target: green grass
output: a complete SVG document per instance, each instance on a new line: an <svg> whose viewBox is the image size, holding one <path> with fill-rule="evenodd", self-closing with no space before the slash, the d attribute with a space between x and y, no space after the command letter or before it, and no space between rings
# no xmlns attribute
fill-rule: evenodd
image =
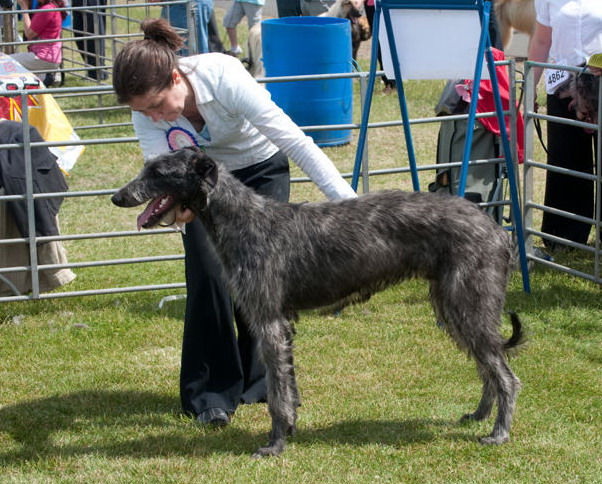
<svg viewBox="0 0 602 484"><path fill-rule="evenodd" d="M493 421L461 426L456 420L476 405L480 390L473 363L460 353L436 325L428 300L426 284L416 280L376 295L367 303L346 309L340 316L324 316L313 312L304 314L297 326L296 358L303 405L299 410L298 432L283 457L256 462L248 454L265 442L270 422L264 405L240 406L231 426L217 431L204 429L179 414L178 387L179 351L183 303L173 302L160 312L156 308L160 293L142 293L0 306L0 339L2 394L0 401L0 473L3 482L330 482L602 482L599 448L602 443L601 306L597 285L540 269L533 274L534 295L523 294L518 276L512 279L507 306L519 311L529 335L529 344L511 364L524 384L518 403L511 443L500 447L481 447L475 438L488 432ZM23 315L18 326L11 321L16 314Z"/></svg>
<svg viewBox="0 0 602 484"><path fill-rule="evenodd" d="M282 457L254 461L249 455L267 440L270 422L265 405L240 406L230 426L221 430L204 429L179 413L178 376L184 303L176 300L157 310L160 297L182 291L147 292L0 304L0 483L181 483L185 482L290 483L602 483L602 300L598 285L537 266L531 275L533 294L524 294L519 272L512 275L506 307L520 313L530 341L511 365L523 383L509 445L481 447L475 439L489 432L494 421L459 425L459 416L475 408L481 391L473 362L460 353L435 323L425 281L411 281L378 294L368 302L345 309L339 316L305 312L297 325L296 364L303 405L299 410L298 431ZM142 160L135 145L88 146L69 179L71 191L117 187L136 173ZM182 262L80 269L66 291L184 281ZM114 208L105 197L66 199L61 210L61 228L66 234L133 229L136 212ZM182 252L178 235L67 242L70 262ZM370 131L370 155L374 168L400 166L407 158L400 128L389 128ZM431 116L441 82L410 82L406 87L412 116ZM434 160L437 127L429 126L414 131L419 160ZM397 97L375 92L373 119L398 118ZM327 150L341 171L351 171L356 139L350 145ZM371 188L409 186L408 174L371 179ZM322 198L312 184L294 184L293 200ZM592 263L589 257L574 253L560 253L556 260L578 268Z"/></svg>

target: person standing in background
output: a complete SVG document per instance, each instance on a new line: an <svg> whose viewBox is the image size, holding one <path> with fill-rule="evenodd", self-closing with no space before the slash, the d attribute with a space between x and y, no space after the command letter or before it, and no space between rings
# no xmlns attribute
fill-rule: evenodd
<svg viewBox="0 0 602 484"><path fill-rule="evenodd" d="M276 0L278 15L279 18L285 17L298 16L302 15L301 9L300 0Z"/></svg>
<svg viewBox="0 0 602 484"><path fill-rule="evenodd" d="M106 30L106 8L76 9L83 7L106 7L108 0L72 0L73 14L73 31L77 47L86 65L90 67L87 71L87 75L92 79L99 80L106 80L109 74L101 68L105 66L106 52L105 40Z"/></svg>
<svg viewBox="0 0 602 484"><path fill-rule="evenodd" d="M234 0L224 16L223 24L225 28L230 41L231 49L225 53L236 56L241 55L243 51L238 42L237 31L236 29L242 18L246 16L249 31L255 25L261 21L262 17L262 10L265 0Z"/></svg>
<svg viewBox="0 0 602 484"><path fill-rule="evenodd" d="M191 51L190 44L179 52L180 55L185 56L210 52L210 23L212 22L213 10L213 0L189 0L195 28L196 32L196 51ZM167 20L173 27L187 31L189 30L187 7L186 3L180 3L171 5L163 5L161 12L161 17ZM215 43L213 35L211 43ZM150 0L153 2L157 2L161 0Z"/></svg>
<svg viewBox="0 0 602 484"><path fill-rule="evenodd" d="M602 52L602 0L535 0L537 22L535 32L529 47L529 61L553 63L563 66L582 66L592 54ZM589 174L594 173L594 145L595 139L591 133L586 133L583 128L547 121L548 164ZM545 206L589 218L594 216L594 181L565 174L546 171ZM582 244L587 244L592 224L574 220L544 211L543 215L542 232ZM557 76L546 76L547 115L576 120L576 114L571 108L571 99L558 96L560 85L552 82ZM544 238L544 245L551 250L559 248L559 243ZM542 68L535 68L535 87L542 76ZM559 69L562 78L569 79L565 70Z"/></svg>
<svg viewBox="0 0 602 484"><path fill-rule="evenodd" d="M59 12L54 9L67 7L63 0L39 0L38 5L38 11L30 15L27 11L22 13L22 19L25 38L29 40L47 40L51 42L29 44L26 52L13 54L10 56L25 68L31 71L50 73L53 80L55 71L59 70L62 59L62 46L60 40L63 20L67 15L66 11ZM17 0L21 10L29 10L31 7L28 0ZM45 78L40 73L38 77Z"/></svg>

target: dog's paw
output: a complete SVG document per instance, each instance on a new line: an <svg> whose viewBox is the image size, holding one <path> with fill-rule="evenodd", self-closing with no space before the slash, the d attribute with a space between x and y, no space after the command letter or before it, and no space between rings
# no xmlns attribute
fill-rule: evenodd
<svg viewBox="0 0 602 484"><path fill-rule="evenodd" d="M462 424L467 424L471 422L477 421L477 420L474 413L467 413L462 416L459 421Z"/></svg>
<svg viewBox="0 0 602 484"><path fill-rule="evenodd" d="M494 437L492 436L487 436L479 438L479 440L480 444L485 445L500 445L505 443L509 441L509 436Z"/></svg>
<svg viewBox="0 0 602 484"><path fill-rule="evenodd" d="M284 448L284 444L271 444L260 448L251 456L254 458L262 458L266 457L279 456L283 452Z"/></svg>
<svg viewBox="0 0 602 484"><path fill-rule="evenodd" d="M479 414L475 412L476 413L468 413L464 415L460 418L460 423L466 423L476 421L480 421L484 420L489 417L489 414Z"/></svg>

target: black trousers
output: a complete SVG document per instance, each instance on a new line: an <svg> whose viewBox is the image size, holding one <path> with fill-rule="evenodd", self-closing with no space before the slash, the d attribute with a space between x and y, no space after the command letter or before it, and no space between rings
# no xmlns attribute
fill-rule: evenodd
<svg viewBox="0 0 602 484"><path fill-rule="evenodd" d="M276 0L278 15L279 18L285 17L296 16L302 16L301 6L300 5L300 0Z"/></svg>
<svg viewBox="0 0 602 484"><path fill-rule="evenodd" d="M548 122L548 164L582 172L590 174L594 173L595 166L594 153L594 136L585 132L582 128L565 125L554 122ZM545 205L586 217L592 217L594 212L594 185L593 181L548 171L546 176ZM592 224L571 220L564 217L544 212L541 231L576 242L586 244L588 239ZM562 99L550 94L547 98L547 111L549 115L557 116L570 119L575 119L575 112L568 109L569 99ZM547 247L555 248L555 244L544 239L544 243Z"/></svg>
<svg viewBox="0 0 602 484"><path fill-rule="evenodd" d="M259 350L256 339L251 335L243 318L233 306L224 282L216 253L201 222L197 219L186 225L186 233L183 237L185 252L185 264L187 291L180 378L180 394L183 411L188 414L196 415L209 408L217 407L233 413L240 403L255 403L266 399L265 369L259 358ZM237 178L260 194L282 201L289 201L290 181L288 158L279 152L268 160L253 166L232 172ZM233 322L233 315L236 323L236 331Z"/></svg>
<svg viewBox="0 0 602 484"><path fill-rule="evenodd" d="M77 47L81 54L84 62L88 65L94 67L101 67L105 65L105 38L85 40L87 36L106 36L106 13L105 9L92 9L90 10L73 10L73 29ZM72 7L99 6L106 6L108 0L72 0ZM107 75L106 71L100 71L96 69L88 69L88 77L95 79L106 79Z"/></svg>

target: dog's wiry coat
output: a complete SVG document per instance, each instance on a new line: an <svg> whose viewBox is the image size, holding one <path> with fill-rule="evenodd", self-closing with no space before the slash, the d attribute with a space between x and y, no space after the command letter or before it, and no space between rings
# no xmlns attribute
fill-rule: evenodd
<svg viewBox="0 0 602 484"><path fill-rule="evenodd" d="M474 358L483 384L483 394L477 410L463 418L479 420L487 418L497 397L498 412L492 433L480 442L499 444L508 440L515 401L520 383L507 364L505 353L521 341L521 327L517 317L512 314L513 336L504 342L499 330L513 251L509 235L476 206L458 197L426 193L382 192L342 201L298 204L280 203L255 194L196 148L189 148L161 156L146 164L139 176L114 195L113 202L120 206L134 206L167 194L190 207L205 225L220 257L235 303L245 315L253 331L259 338L267 373L269 411L273 420L269 445L259 449L255 455L277 455L284 449L286 436L294 431L299 400L293 366L291 321L299 310L347 303L355 299L365 299L378 290L409 277L424 277L430 282L430 295L437 318L459 347ZM156 217L145 224L150 227L157 222Z"/></svg>

